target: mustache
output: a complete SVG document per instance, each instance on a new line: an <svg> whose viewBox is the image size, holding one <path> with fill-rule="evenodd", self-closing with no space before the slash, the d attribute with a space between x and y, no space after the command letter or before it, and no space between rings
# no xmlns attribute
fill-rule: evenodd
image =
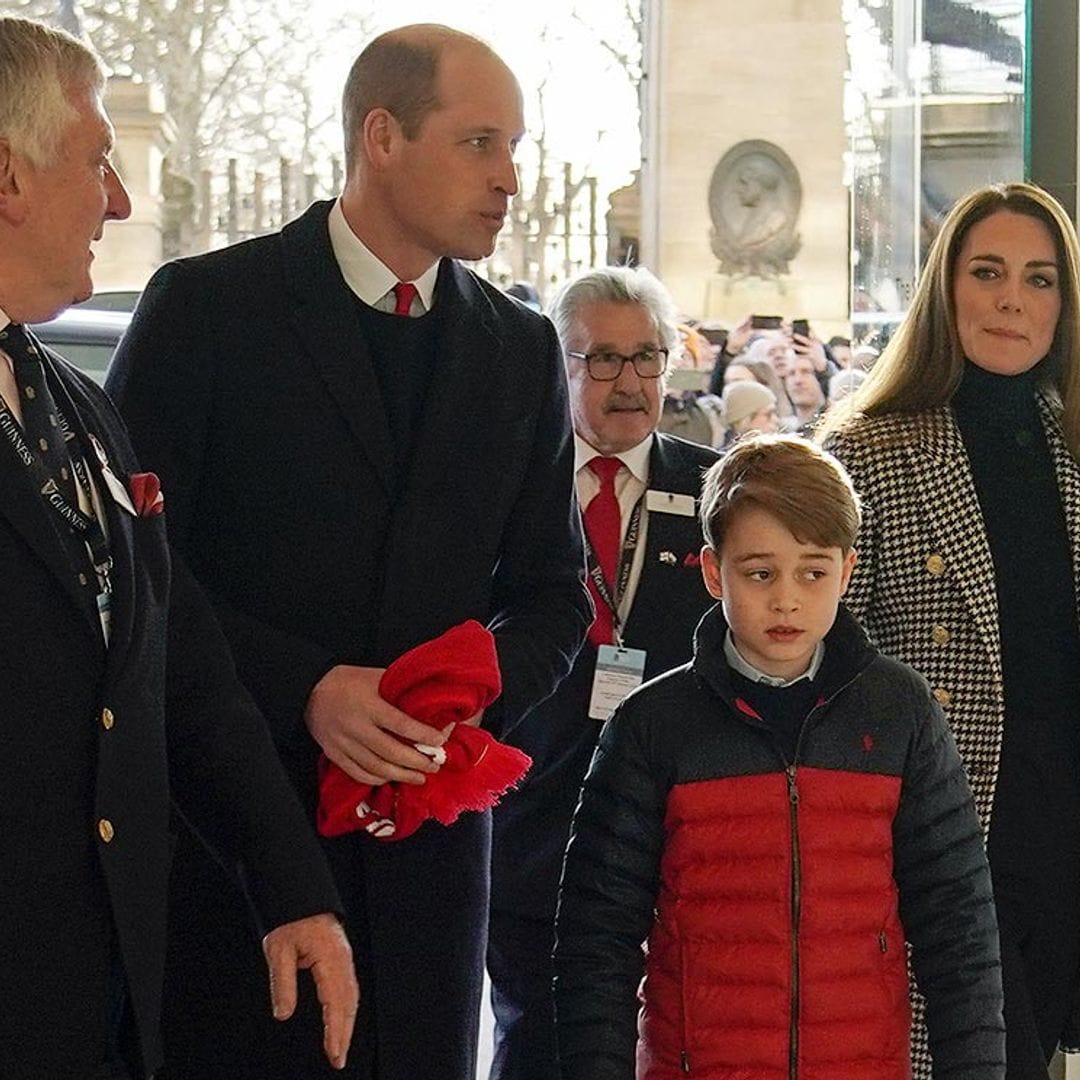
<svg viewBox="0 0 1080 1080"><path fill-rule="evenodd" d="M648 410L648 401L643 393L629 393L619 390L614 390L604 403L603 411L607 413L617 411Z"/></svg>

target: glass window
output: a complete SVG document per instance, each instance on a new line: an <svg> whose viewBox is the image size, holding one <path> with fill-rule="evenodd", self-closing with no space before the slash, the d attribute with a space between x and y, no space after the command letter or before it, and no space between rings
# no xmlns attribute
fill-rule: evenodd
<svg viewBox="0 0 1080 1080"><path fill-rule="evenodd" d="M849 166L852 197L852 322L856 337L881 345L908 305L918 271L945 212L963 193L981 184L1024 178L1024 100L1025 32L1028 4L1023 0L843 0L849 59L844 112L849 134Z"/></svg>

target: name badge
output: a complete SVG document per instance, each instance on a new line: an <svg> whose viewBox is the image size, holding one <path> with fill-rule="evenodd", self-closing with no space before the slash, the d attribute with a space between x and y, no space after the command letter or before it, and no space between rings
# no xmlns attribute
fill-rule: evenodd
<svg viewBox="0 0 1080 1080"><path fill-rule="evenodd" d="M601 645L598 650L588 714L592 720L606 721L625 697L629 693L643 682L646 657L645 650L618 647L613 645Z"/></svg>
<svg viewBox="0 0 1080 1080"><path fill-rule="evenodd" d="M646 495L646 509L650 512L666 513L691 517L695 516L695 501L692 495L654 490L647 490Z"/></svg>

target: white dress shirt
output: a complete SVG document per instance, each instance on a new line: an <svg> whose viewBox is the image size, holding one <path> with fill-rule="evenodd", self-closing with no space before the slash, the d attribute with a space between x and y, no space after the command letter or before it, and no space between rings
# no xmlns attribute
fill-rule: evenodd
<svg viewBox="0 0 1080 1080"><path fill-rule="evenodd" d="M778 688L786 688L804 679L814 680L819 670L825 653L824 641L819 641L811 658L808 668L801 674L789 679L769 675L748 662L739 651L729 627L725 637L724 646L725 658L732 669L752 682L757 682Z"/></svg>
<svg viewBox="0 0 1080 1080"><path fill-rule="evenodd" d="M623 464L613 480L621 518L620 545L624 542L634 506L643 496L648 486L649 476L649 461L654 435L650 434L646 439L628 450L615 455ZM597 450L575 433L574 440L576 489L582 512L600 490L600 479L588 466L589 461L598 456ZM619 602L618 615L620 625L625 626L644 564L645 548L649 515L643 502L637 544L634 553L626 589Z"/></svg>
<svg viewBox="0 0 1080 1080"><path fill-rule="evenodd" d="M360 300L382 312L394 313L396 300L393 290L399 279L355 234L346 219L339 198L330 211L328 225L331 247L346 284ZM439 263L437 259L426 271L412 282L417 288L417 296L413 299L409 314L412 318L423 315L433 307Z"/></svg>

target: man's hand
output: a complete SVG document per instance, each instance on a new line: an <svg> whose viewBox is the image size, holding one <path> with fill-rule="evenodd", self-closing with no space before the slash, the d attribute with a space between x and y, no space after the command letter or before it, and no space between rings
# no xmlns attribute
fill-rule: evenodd
<svg viewBox="0 0 1080 1080"><path fill-rule="evenodd" d="M438 748L446 741L447 733L417 721L392 706L379 696L378 685L384 669L339 665L329 670L311 691L305 711L304 719L309 731L329 759L357 782L376 785L396 781L419 785L425 783L425 775L437 772L439 766L410 744L417 743Z"/></svg>
<svg viewBox="0 0 1080 1080"><path fill-rule="evenodd" d="M794 351L798 354L807 356L811 361L815 370L820 373L825 371L827 367L827 357L823 343L817 337L792 334L792 340Z"/></svg>
<svg viewBox="0 0 1080 1080"><path fill-rule="evenodd" d="M724 347L724 353L730 358L735 358L744 350L754 332L751 315L746 315L740 323L729 331Z"/></svg>
<svg viewBox="0 0 1080 1080"><path fill-rule="evenodd" d="M262 944L268 966L272 1008L275 1019L286 1020L293 1014L297 1001L297 971L305 968L312 972L318 998L321 1003L324 1029L323 1044L326 1055L333 1068L344 1069L358 1008L359 992L354 969L351 949L340 922L329 912L283 924L265 935Z"/></svg>

